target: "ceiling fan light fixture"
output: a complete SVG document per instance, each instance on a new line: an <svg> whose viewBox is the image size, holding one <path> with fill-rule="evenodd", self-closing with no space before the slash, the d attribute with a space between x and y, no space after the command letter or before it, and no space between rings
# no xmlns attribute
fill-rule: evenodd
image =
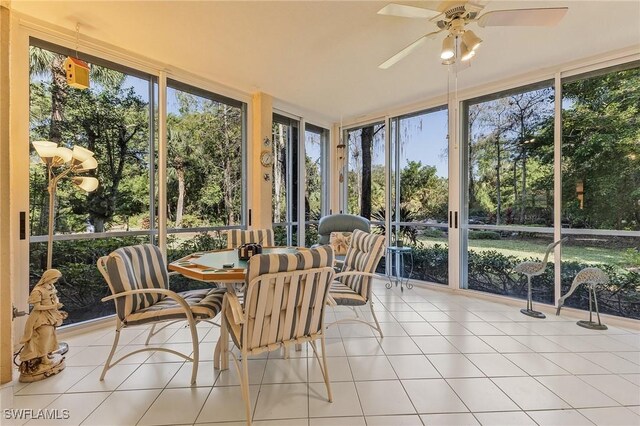
<svg viewBox="0 0 640 426"><path fill-rule="evenodd" d="M476 52L468 47L465 42L461 42L460 45L461 52L461 56L460 57L461 61L467 61L469 60L474 56Z"/></svg>
<svg viewBox="0 0 640 426"><path fill-rule="evenodd" d="M463 33L462 38L463 43L472 51L474 51L479 47L482 42L482 38L481 40L473 31L469 30L468 30Z"/></svg>
<svg viewBox="0 0 640 426"><path fill-rule="evenodd" d="M453 36L449 35L444 38L443 42L442 47L440 58L445 61L450 59L455 56L455 40Z"/></svg>

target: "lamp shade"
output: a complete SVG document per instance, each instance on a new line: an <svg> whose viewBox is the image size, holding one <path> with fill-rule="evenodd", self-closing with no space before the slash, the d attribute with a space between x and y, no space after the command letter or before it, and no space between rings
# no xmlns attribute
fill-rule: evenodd
<svg viewBox="0 0 640 426"><path fill-rule="evenodd" d="M461 45L461 59L462 61L466 61L470 59L475 55L475 51L470 49L466 44L467 43L462 42Z"/></svg>
<svg viewBox="0 0 640 426"><path fill-rule="evenodd" d="M449 35L444 38L442 46L441 55L440 54L441 59L446 60L453 58L455 55L455 40L453 36Z"/></svg>
<svg viewBox="0 0 640 426"><path fill-rule="evenodd" d="M53 142L47 141L33 141L32 144L36 151L39 156L43 159L52 158L56 156L57 152L57 144Z"/></svg>
<svg viewBox="0 0 640 426"><path fill-rule="evenodd" d="M87 192L92 192L96 190L99 183L97 178L91 177L73 177L73 183L83 190Z"/></svg>
<svg viewBox="0 0 640 426"><path fill-rule="evenodd" d="M97 160L93 157L89 157L88 159L81 163L78 167L77 172L82 172L95 169L98 165Z"/></svg>
<svg viewBox="0 0 640 426"><path fill-rule="evenodd" d="M56 163L63 164L68 162L72 160L73 155L71 150L65 147L57 147L55 153L55 157Z"/></svg>
<svg viewBox="0 0 640 426"><path fill-rule="evenodd" d="M462 36L462 40L465 45L472 51L474 51L479 47L482 42L482 38L481 40L473 31L469 30L466 30Z"/></svg>
<svg viewBox="0 0 640 426"><path fill-rule="evenodd" d="M91 151L82 147L76 145L73 149L73 157L77 162L81 163L88 159L88 158L93 157L94 153Z"/></svg>

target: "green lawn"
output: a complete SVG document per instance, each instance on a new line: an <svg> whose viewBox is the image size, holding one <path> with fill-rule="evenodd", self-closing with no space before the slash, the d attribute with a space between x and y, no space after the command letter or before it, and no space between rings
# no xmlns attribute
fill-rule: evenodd
<svg viewBox="0 0 640 426"><path fill-rule="evenodd" d="M547 244L536 241L518 240L502 239L504 240L469 240L469 249L477 251L485 251L494 250L505 255L511 255L524 258L531 257L542 259ZM624 250L607 248L587 247L567 246L562 249L563 261L575 261L590 264L604 263L617 265L623 267L636 266L638 265L631 265L631 258L625 254ZM427 237L421 236L417 239L428 247L438 244L447 244L447 239L443 238Z"/></svg>

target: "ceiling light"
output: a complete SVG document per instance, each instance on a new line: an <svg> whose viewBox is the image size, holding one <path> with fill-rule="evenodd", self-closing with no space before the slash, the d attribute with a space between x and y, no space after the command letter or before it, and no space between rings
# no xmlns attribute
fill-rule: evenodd
<svg viewBox="0 0 640 426"><path fill-rule="evenodd" d="M455 40L453 36L449 35L443 40L442 49L440 57L445 61L450 59L455 56Z"/></svg>
<svg viewBox="0 0 640 426"><path fill-rule="evenodd" d="M479 47L482 42L482 39L481 39L470 30L466 30L462 36L462 41L470 50L474 51Z"/></svg>
<svg viewBox="0 0 640 426"><path fill-rule="evenodd" d="M461 54L461 59L462 61L466 61L470 59L475 55L475 51L468 48L467 44L463 42L461 44L460 42Z"/></svg>

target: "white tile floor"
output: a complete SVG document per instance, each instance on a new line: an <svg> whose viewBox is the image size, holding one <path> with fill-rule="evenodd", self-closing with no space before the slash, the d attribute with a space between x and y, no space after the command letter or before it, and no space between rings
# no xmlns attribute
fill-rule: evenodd
<svg viewBox="0 0 640 426"><path fill-rule="evenodd" d="M418 287L404 292L385 289L382 282L376 282L374 307L386 335L381 340L365 325L342 324L327 331L327 349L334 401L328 404L320 370L307 347L284 360L278 351L249 361L253 418L256 425L311 426L334 425L633 425L640 425L640 331L613 327L606 331L592 331L577 327L575 318L549 316L545 321L524 317L515 307ZM189 386L191 364L165 353L139 353L108 372L105 382L97 380L109 350L114 331L106 328L65 338L71 346L65 372L47 380L27 385L15 383L0 390L2 408L68 409L71 417L65 421L33 420L26 424L151 425L211 424L244 425L244 410L235 369L221 372L213 368L212 352L220 331L204 323L199 326L201 360L197 386ZM190 352L189 331L177 324L154 338L165 347ZM125 330L121 339L125 351L141 348L146 337L144 328ZM328 309L327 322L351 314L348 308ZM2 424L25 424L4 418ZM367 309L361 308L361 317L371 317Z"/></svg>

